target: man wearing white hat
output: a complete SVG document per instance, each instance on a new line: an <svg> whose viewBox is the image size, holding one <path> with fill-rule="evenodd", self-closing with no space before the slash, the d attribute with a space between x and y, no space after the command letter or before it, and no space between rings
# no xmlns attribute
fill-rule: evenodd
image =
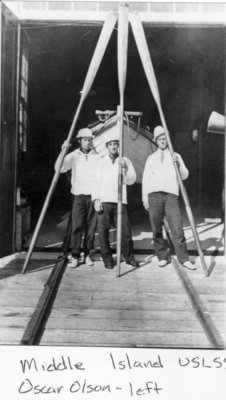
<svg viewBox="0 0 226 400"><path fill-rule="evenodd" d="M107 155L100 159L96 174L95 184L93 187L94 190L92 194L95 209L98 215L98 229L102 258L106 268L112 269L114 265L111 248L109 242L109 231L113 221L115 228L117 223L118 188L118 181L119 165L122 165L123 174L122 197L122 252L125 259L126 263L139 268L139 263L135 260L133 252L133 244L130 225L126 206L127 202L127 192L126 185L132 185L136 180L136 174L133 166L130 160L127 157L119 158L119 136L114 133L106 136L105 144L108 151Z"/></svg>
<svg viewBox="0 0 226 400"><path fill-rule="evenodd" d="M153 233L153 239L155 252L159 260L159 267L165 267L169 261L168 252L163 236L163 229L164 217L166 217L172 236L174 246L178 260L184 267L193 270L197 268L189 261L187 248L183 230L182 221L179 204L179 186L174 165L177 161L182 180L187 179L189 173L180 155L175 152L173 160L168 147L164 130L162 126L157 126L154 130L154 139L158 147L157 151L150 155L146 162L143 175L142 188L142 198L144 207L149 213L149 218Z"/></svg>
<svg viewBox="0 0 226 400"><path fill-rule="evenodd" d="M65 156L60 172L63 173L71 170L71 192L73 196L72 217L72 227L71 238L72 256L68 265L73 268L78 266L81 251L82 237L84 234L83 247L85 262L88 265L94 265L90 253L94 246L94 239L97 222L97 218L91 196L93 180L93 173L95 169L97 161L97 154L92 148L92 141L93 137L92 132L89 128L84 128L79 130L77 137L80 147ZM66 140L63 144L62 149L65 147L70 147L70 143ZM58 169L60 159L59 155L55 165L55 169Z"/></svg>

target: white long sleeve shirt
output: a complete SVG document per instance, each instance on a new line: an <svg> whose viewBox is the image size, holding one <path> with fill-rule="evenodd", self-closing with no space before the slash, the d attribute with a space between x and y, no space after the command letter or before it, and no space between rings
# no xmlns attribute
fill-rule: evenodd
<svg viewBox="0 0 226 400"><path fill-rule="evenodd" d="M179 195L179 186L174 165L172 159L169 149L164 150L164 162L161 161L161 156L162 150L158 149L158 150L149 156L146 162L143 175L142 186L142 198L143 202L147 202L149 193L158 192L162 191L168 193ZM175 153L179 162L179 170L181 175L182 181L188 178L189 173L183 161L181 156L177 153Z"/></svg>
<svg viewBox="0 0 226 400"><path fill-rule="evenodd" d="M91 195L94 175L94 172L99 158L96 153L92 150L87 154L83 153L79 148L75 150L65 156L60 172L63 173L69 170L73 171L72 172L71 177L71 194L78 195L82 194L87 195ZM55 171L59 164L59 157L55 164Z"/></svg>
<svg viewBox="0 0 226 400"><path fill-rule="evenodd" d="M95 181L93 187L92 200L98 199L102 202L109 202L118 203L118 184L119 158L116 158L114 164L108 154L100 159L97 169L96 168ZM127 192L126 185L132 185L136 180L136 174L133 166L130 160L126 157L124 157L128 168L126 173L123 175L122 196L122 203L127 204Z"/></svg>

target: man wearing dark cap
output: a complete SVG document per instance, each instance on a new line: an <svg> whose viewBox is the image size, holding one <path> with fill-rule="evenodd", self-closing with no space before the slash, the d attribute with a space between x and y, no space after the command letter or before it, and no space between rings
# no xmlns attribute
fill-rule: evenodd
<svg viewBox="0 0 226 400"><path fill-rule="evenodd" d="M84 234L83 249L86 265L93 265L93 261L91 256L91 252L94 246L94 239L96 228L97 218L91 196L93 180L93 174L97 161L97 154L92 148L92 141L93 137L92 132L89 128L84 128L79 130L77 137L80 147L65 156L60 172L63 173L71 170L71 192L73 196L71 244L72 250L71 257L69 261L69 267L73 268L78 267L81 250L82 238ZM55 165L55 169L58 169L60 159L59 155ZM65 141L62 148L70 146L69 142Z"/></svg>
<svg viewBox="0 0 226 400"><path fill-rule="evenodd" d="M189 261L187 248L183 230L182 221L179 204L179 186L174 165L177 161L182 180L187 179L189 173L180 155L175 152L173 160L168 147L164 130L162 126L157 126L154 130L154 139L158 147L157 151L150 155L146 162L143 175L142 188L142 196L144 207L149 213L150 222L152 229L155 252L159 260L159 267L165 267L169 261L168 252L163 236L163 231L164 217L166 217L172 236L174 246L178 260L185 268L193 270L197 268Z"/></svg>

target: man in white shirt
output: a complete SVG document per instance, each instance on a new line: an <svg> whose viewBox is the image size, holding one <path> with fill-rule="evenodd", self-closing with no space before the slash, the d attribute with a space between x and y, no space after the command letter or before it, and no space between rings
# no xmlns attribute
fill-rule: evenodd
<svg viewBox="0 0 226 400"><path fill-rule="evenodd" d="M96 167L97 159L97 155L95 151L91 149L93 136L91 130L87 128L84 128L79 130L77 137L80 147L65 156L60 172L64 173L71 169L71 192L73 196L72 217L72 227L71 238L72 256L68 265L73 268L78 266L81 251L82 237L84 233L83 250L85 258L85 263L88 265L94 265L91 256L91 251L94 246L94 239L97 222L97 218L91 196L93 180L93 174ZM58 169L60 158L60 154L55 165L55 169ZM62 148L71 146L69 142L65 141Z"/></svg>
<svg viewBox="0 0 226 400"><path fill-rule="evenodd" d="M189 173L180 155L176 153L173 160L168 147L164 130L162 126L157 126L154 130L154 138L158 147L157 151L150 155L146 162L143 175L142 190L142 198L144 207L149 213L150 222L152 229L155 252L159 260L159 267L165 267L169 261L168 252L163 236L163 229L164 217L166 217L172 236L172 238L178 261L185 267L193 270L197 268L189 261L187 248L183 230L182 221L179 204L179 186L174 165L174 161L178 163L179 170L182 180L187 179Z"/></svg>
<svg viewBox="0 0 226 400"><path fill-rule="evenodd" d="M110 133L106 140L105 144L108 150L108 154L100 159L96 174L95 184L93 187L94 190L92 195L95 209L98 215L98 229L102 258L106 268L112 269L114 265L111 248L109 242L109 232L112 222L116 228L117 222L118 190L118 181L119 165L122 166L123 173L122 196L122 253L125 259L126 263L139 268L139 263L135 260L133 252L133 244L130 225L127 210L127 192L126 185L132 185L136 180L136 174L133 166L130 160L127 157L119 158L119 143L118 136Z"/></svg>

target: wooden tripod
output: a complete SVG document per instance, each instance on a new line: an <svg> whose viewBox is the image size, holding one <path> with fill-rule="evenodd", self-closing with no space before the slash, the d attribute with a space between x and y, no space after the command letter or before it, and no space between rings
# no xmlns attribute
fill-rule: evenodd
<svg viewBox="0 0 226 400"><path fill-rule="evenodd" d="M124 102L124 93L125 87L127 66L128 38L128 6L121 5L119 9L118 17L117 14L111 13L108 17L101 32L86 78L84 84L80 101L67 138L69 143L74 132L78 117L85 99L91 87L94 80L117 19L118 18L118 72L120 99L120 104L118 108L119 131L120 145L120 158L123 154L123 124ZM161 121L166 134L169 149L172 157L174 156L174 153L163 112L157 83L142 25L139 20L138 15L130 14L130 21L139 52L148 82L159 111ZM37 224L22 271L24 273L32 253L40 229L52 195L57 183L63 161L68 149L65 147L61 154L61 161L55 174ZM206 277L208 273L195 225L193 216L185 188L176 162L174 164L180 188L197 247ZM121 275L120 274L121 242L122 206L122 171L119 167L118 213L117 236L117 276Z"/></svg>

